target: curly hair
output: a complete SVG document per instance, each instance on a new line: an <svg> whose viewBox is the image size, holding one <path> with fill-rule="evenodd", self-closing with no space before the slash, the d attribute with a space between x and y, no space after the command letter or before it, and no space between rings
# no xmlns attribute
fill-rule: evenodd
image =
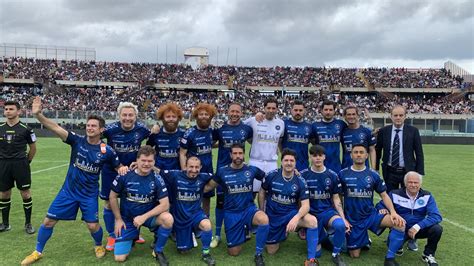
<svg viewBox="0 0 474 266"><path fill-rule="evenodd" d="M217 110L215 106L207 103L200 103L193 109L192 116L195 120L196 119L200 110L204 110L209 114L211 119L217 114Z"/></svg>
<svg viewBox="0 0 474 266"><path fill-rule="evenodd" d="M160 106L156 114L158 120L163 120L164 118L164 114L171 111L172 112L176 114L178 118L178 120L181 120L183 117L183 112L181 108L175 103L173 102L171 102Z"/></svg>

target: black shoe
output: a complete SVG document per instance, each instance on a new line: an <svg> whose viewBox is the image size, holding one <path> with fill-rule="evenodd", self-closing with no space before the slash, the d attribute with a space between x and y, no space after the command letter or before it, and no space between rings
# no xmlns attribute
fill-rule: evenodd
<svg viewBox="0 0 474 266"><path fill-rule="evenodd" d="M398 256L402 256L404 253L404 249L402 246L401 248L397 250L396 255Z"/></svg>
<svg viewBox="0 0 474 266"><path fill-rule="evenodd" d="M214 258L208 253L209 254L204 254L202 255L202 259L208 266L212 266L216 265L216 262Z"/></svg>
<svg viewBox="0 0 474 266"><path fill-rule="evenodd" d="M399 266L398 262L396 262L394 258L388 259L389 258L385 258L384 265L385 266Z"/></svg>
<svg viewBox="0 0 474 266"><path fill-rule="evenodd" d="M422 260L430 266L438 266L438 264L434 256L430 254L431 255L424 255L423 253L422 258Z"/></svg>
<svg viewBox="0 0 474 266"><path fill-rule="evenodd" d="M255 260L255 265L258 266L263 266L265 265L263 255L261 254L257 254L259 255L255 255L254 262Z"/></svg>
<svg viewBox="0 0 474 266"><path fill-rule="evenodd" d="M345 262L342 259L341 255L339 254L335 255L337 256L331 256L331 259L334 264L338 266L346 266Z"/></svg>
<svg viewBox="0 0 474 266"><path fill-rule="evenodd" d="M26 233L29 234L34 234L35 232L35 228L31 225L33 224L29 223L27 225L26 223L24 228Z"/></svg>
<svg viewBox="0 0 474 266"><path fill-rule="evenodd" d="M0 225L0 232L4 232L12 230L11 229L11 225L2 223Z"/></svg>
<svg viewBox="0 0 474 266"><path fill-rule="evenodd" d="M169 264L167 259L163 253L161 252L157 252L155 253L156 257L155 258L159 265L162 266L168 266Z"/></svg>

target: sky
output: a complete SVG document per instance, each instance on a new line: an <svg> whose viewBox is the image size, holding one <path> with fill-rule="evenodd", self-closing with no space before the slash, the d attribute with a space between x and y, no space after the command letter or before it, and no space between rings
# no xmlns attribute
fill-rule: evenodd
<svg viewBox="0 0 474 266"><path fill-rule="evenodd" d="M184 48L203 47L209 50L209 63L215 65L272 66L380 67L441 68L448 59L474 74L474 0L395 0L234 0L127 0L0 0L0 43L32 44L54 46L88 47L95 49L97 61L182 63Z"/></svg>

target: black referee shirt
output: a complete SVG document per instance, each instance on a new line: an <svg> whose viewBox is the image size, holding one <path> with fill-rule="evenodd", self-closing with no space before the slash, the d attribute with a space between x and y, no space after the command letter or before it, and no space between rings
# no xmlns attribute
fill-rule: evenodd
<svg viewBox="0 0 474 266"><path fill-rule="evenodd" d="M0 124L0 160L5 159L23 159L27 157L27 144L30 144L36 142L36 137L34 131L29 127L21 122L20 122L13 126L9 126L5 121Z"/></svg>

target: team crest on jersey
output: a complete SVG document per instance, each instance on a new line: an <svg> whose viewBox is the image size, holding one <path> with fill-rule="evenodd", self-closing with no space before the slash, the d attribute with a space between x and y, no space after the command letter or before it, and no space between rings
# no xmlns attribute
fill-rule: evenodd
<svg viewBox="0 0 474 266"><path fill-rule="evenodd" d="M367 176L366 175L365 180L367 183L366 187L369 188L370 188L373 181L372 177L371 176Z"/></svg>
<svg viewBox="0 0 474 266"><path fill-rule="evenodd" d="M251 175L250 171L245 171L244 174L246 177L250 177Z"/></svg>
<svg viewBox="0 0 474 266"><path fill-rule="evenodd" d="M245 135L245 131L244 130L240 130L240 133L243 138Z"/></svg>
<svg viewBox="0 0 474 266"><path fill-rule="evenodd" d="M275 128L276 130L280 130L282 128L278 125L276 125Z"/></svg>
<svg viewBox="0 0 474 266"><path fill-rule="evenodd" d="M135 135L135 142L138 143L140 138L140 133L136 132Z"/></svg>
<svg viewBox="0 0 474 266"><path fill-rule="evenodd" d="M305 130L307 134L308 133L309 135L310 131L310 128L307 126L305 126Z"/></svg>
<svg viewBox="0 0 474 266"><path fill-rule="evenodd" d="M294 191L294 192L298 190L298 185L294 184L291 186L292 191Z"/></svg>
<svg viewBox="0 0 474 266"><path fill-rule="evenodd" d="M154 190L155 188L155 182L150 182L149 186L151 190Z"/></svg>
<svg viewBox="0 0 474 266"><path fill-rule="evenodd" d="M423 198L422 200L421 198L417 200L417 204L421 206L423 206L425 202Z"/></svg>
<svg viewBox="0 0 474 266"><path fill-rule="evenodd" d="M360 140L361 138L362 140L366 138L366 134L364 133L360 133L359 136Z"/></svg>
<svg viewBox="0 0 474 266"><path fill-rule="evenodd" d="M341 128L339 124L336 124L334 125L337 130L340 130Z"/></svg>
<svg viewBox="0 0 474 266"><path fill-rule="evenodd" d="M100 160L103 155L101 154L103 153L98 152L97 154L96 152L96 156L97 160L96 159L95 163L100 163Z"/></svg>
<svg viewBox="0 0 474 266"><path fill-rule="evenodd" d="M331 179L330 178L326 178L325 181L326 189L330 189L329 188L331 184Z"/></svg>

